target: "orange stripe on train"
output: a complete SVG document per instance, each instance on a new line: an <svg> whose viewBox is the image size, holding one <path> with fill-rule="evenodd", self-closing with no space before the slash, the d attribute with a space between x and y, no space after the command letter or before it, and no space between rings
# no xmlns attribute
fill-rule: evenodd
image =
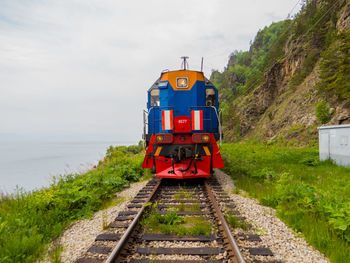
<svg viewBox="0 0 350 263"><path fill-rule="evenodd" d="M185 70L181 70L177 71L173 71L167 72L162 73L160 80L161 81L168 81L174 90L191 90L196 81L205 81L204 76L202 72ZM187 77L189 82L188 88L184 89L182 88L180 89L176 87L176 79L180 77Z"/></svg>

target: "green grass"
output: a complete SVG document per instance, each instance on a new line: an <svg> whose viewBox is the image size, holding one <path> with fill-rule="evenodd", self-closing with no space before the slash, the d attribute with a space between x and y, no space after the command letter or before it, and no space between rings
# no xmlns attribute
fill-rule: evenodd
<svg viewBox="0 0 350 263"><path fill-rule="evenodd" d="M182 201L177 208L178 211L185 211L185 205L183 201Z"/></svg>
<svg viewBox="0 0 350 263"><path fill-rule="evenodd" d="M192 192L188 192L182 191L184 192L176 193L174 196L175 200L185 199L189 199L193 197L194 195L194 193Z"/></svg>
<svg viewBox="0 0 350 263"><path fill-rule="evenodd" d="M234 228L242 228L243 230L247 230L248 228L247 224L245 222L240 220L239 218L234 215L230 213L226 214L225 213L225 218L228 223Z"/></svg>
<svg viewBox="0 0 350 263"><path fill-rule="evenodd" d="M61 246L54 246L49 252L49 257L50 263L62 263L61 258L61 256L60 256L63 250L63 247Z"/></svg>
<svg viewBox="0 0 350 263"><path fill-rule="evenodd" d="M199 211L201 210L199 202L197 203L196 203L189 205L185 205L184 201L183 203L182 201L179 206L175 207L176 209L176 211Z"/></svg>
<svg viewBox="0 0 350 263"><path fill-rule="evenodd" d="M106 209L111 207L116 206L125 201L127 199L124 197L114 197L110 199L105 201L102 205L101 209Z"/></svg>
<svg viewBox="0 0 350 263"><path fill-rule="evenodd" d="M212 227L210 223L204 218L200 216L186 217L182 217L178 215L176 211L169 211L164 215L160 215L157 209L157 205L155 205L148 213L141 222L143 226L146 233L156 233L173 234L181 236L186 235L204 235L209 236L212 232Z"/></svg>
<svg viewBox="0 0 350 263"><path fill-rule="evenodd" d="M320 162L317 148L308 146L300 147L288 147L284 145L265 144L252 141L238 144L223 144L222 154L226 166L224 170L234 179L236 187L248 192L250 196L257 198L262 204L276 208L279 217L296 231L302 232L308 242L325 254L333 262L350 262L350 168L340 167L330 161Z"/></svg>
<svg viewBox="0 0 350 263"><path fill-rule="evenodd" d="M71 222L84 218L89 218L96 211L111 204L120 202L117 200L109 201L114 197L115 192L122 190L127 185L140 179L145 173L141 166L143 158L143 154L134 154L138 146L127 147L123 146L121 147L110 147L107 152L105 159L98 164L97 168L90 171L84 174L80 174L61 176L55 179L51 186L35 192L25 192L19 191L15 194L10 196L0 196L0 262L5 263L16 262L33 262L42 257L50 242L59 236ZM59 254L59 250L53 254L55 255Z"/></svg>

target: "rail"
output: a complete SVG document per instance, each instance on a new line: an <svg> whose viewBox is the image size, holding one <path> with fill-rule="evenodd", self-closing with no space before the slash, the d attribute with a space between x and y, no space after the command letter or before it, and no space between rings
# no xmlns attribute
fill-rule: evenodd
<svg viewBox="0 0 350 263"><path fill-rule="evenodd" d="M225 236L228 241L229 247L233 253L234 256L233 261L236 263L245 263L245 262L236 242L225 219L222 213L214 195L211 189L211 187L207 181L205 181L204 184L210 203L211 203L218 220L219 220ZM145 208L143 205L142 207L125 232L119 241L117 245L106 260L105 263L109 263L118 262L119 257L128 240L136 226L138 225ZM158 189L162 181L160 180L155 186L150 195L146 200L146 204L151 201Z"/></svg>
<svg viewBox="0 0 350 263"><path fill-rule="evenodd" d="M123 248L127 242L129 237L138 223L140 219L145 208L145 206L142 206L140 210L127 229L119 241L117 245L113 250L110 255L105 262L106 263L112 263L116 260ZM146 201L146 205L152 199L158 188L161 183L161 179L156 185L152 192Z"/></svg>
<svg viewBox="0 0 350 263"><path fill-rule="evenodd" d="M245 263L245 261L232 234L228 225L225 219L211 190L211 188L207 182L205 180L205 187L207 191L209 197L220 221L224 230L224 232L234 253L236 263Z"/></svg>

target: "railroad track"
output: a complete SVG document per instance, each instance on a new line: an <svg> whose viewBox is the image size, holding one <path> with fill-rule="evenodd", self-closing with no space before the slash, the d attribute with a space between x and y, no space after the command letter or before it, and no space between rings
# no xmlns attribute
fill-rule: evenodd
<svg viewBox="0 0 350 263"><path fill-rule="evenodd" d="M154 178L142 189L138 193L128 206L128 211L121 211L105 232L97 236L94 243L87 251L83 257L78 259L76 263L128 262L137 263L156 262L160 263L167 262L183 262L187 263L206 262L216 263L223 262L276 262L271 251L267 248L259 246L261 239L249 229L249 224L235 212L233 202L225 192L215 178L199 180L169 180Z"/></svg>

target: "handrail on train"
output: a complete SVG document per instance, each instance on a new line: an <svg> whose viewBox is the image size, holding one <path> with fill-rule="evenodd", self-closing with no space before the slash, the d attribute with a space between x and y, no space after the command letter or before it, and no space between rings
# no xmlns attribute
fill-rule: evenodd
<svg viewBox="0 0 350 263"><path fill-rule="evenodd" d="M219 150L220 152L222 145L222 131L221 116L222 110L221 110L218 112L215 106L192 106L189 108L213 108L217 118L218 122L219 138L220 149Z"/></svg>
<svg viewBox="0 0 350 263"><path fill-rule="evenodd" d="M174 107L170 106L156 106L154 107L149 107L151 108L147 111L148 110L143 110L143 122L144 126L143 131L143 148L146 149L146 133L147 135L146 127L148 127L148 117L150 113L153 109L174 109ZM154 126L156 121L158 122L162 120L155 120L153 114L153 131L155 127ZM173 128L174 126L174 118L173 120Z"/></svg>

